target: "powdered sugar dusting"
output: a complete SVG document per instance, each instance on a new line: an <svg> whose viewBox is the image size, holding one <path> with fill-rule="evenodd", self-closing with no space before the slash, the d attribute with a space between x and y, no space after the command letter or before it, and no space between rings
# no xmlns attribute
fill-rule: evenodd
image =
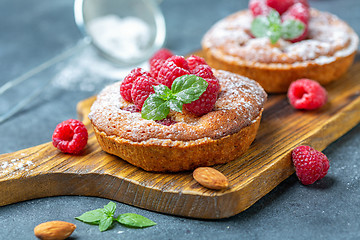
<svg viewBox="0 0 360 240"><path fill-rule="evenodd" d="M329 13L320 12L311 8L311 19L309 23L309 30L308 39L296 43L292 43L281 39L275 44L271 44L268 38L252 38L250 34L250 27L253 18L249 10L239 12L220 21L212 27L204 37L202 43L204 48L210 49L215 56L223 57L227 56L226 60L233 61L247 61L261 63L301 64L311 61L315 61L319 64L325 64L336 60L336 57L344 57L349 55L356 51L359 41L356 34L346 23Z"/></svg>
<svg viewBox="0 0 360 240"><path fill-rule="evenodd" d="M24 172L33 171L29 169L29 166L33 165L33 162L28 160L17 158L15 158L8 161L2 161L0 164L0 175L11 175L20 173Z"/></svg>
<svg viewBox="0 0 360 240"><path fill-rule="evenodd" d="M92 122L100 131L104 131L107 135L113 135L136 142L148 141L151 139L163 139L187 141L205 138L212 138L216 139L239 131L242 128L251 124L259 115L264 105L266 98L266 94L259 84L254 81L244 77L224 71L218 71L214 70L214 74L218 77L221 87L221 91L213 111L200 117L196 117L190 114L186 114L174 112L170 112L169 117L178 123L168 126L159 124L152 120L145 120L141 118L141 113L132 113L123 109L129 106L129 103L122 99L119 89L121 83L119 82L106 87L98 96L96 101L91 108L89 116Z"/></svg>

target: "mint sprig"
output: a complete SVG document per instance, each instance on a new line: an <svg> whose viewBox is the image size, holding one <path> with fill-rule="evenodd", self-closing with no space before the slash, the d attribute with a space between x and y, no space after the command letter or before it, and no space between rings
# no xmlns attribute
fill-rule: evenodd
<svg viewBox="0 0 360 240"><path fill-rule="evenodd" d="M107 230L112 227L114 222L118 222L123 225L128 227L139 228L143 228L153 226L157 224L149 219L143 216L137 214L131 213L120 214L116 219L114 216L116 208L116 204L111 201L101 209L97 209L86 212L80 216L74 218L88 224L99 225L99 230L102 232Z"/></svg>
<svg viewBox="0 0 360 240"><path fill-rule="evenodd" d="M166 86L161 84L154 87L155 93L150 95L146 100L142 108L141 114L142 118L149 120L161 120L167 117L171 109L178 112L182 112L183 105L195 101L206 91L208 84L203 78L193 75L183 75L183 76L176 78L172 84L171 89Z"/></svg>
<svg viewBox="0 0 360 240"><path fill-rule="evenodd" d="M117 217L116 220L117 221L122 224L128 227L142 228L156 225L156 223L149 219L143 216L137 214L131 213L124 213L126 214L122 214Z"/></svg>
<svg viewBox="0 0 360 240"><path fill-rule="evenodd" d="M281 22L280 14L275 10L271 10L267 16L262 16L256 17L253 21L251 25L251 33L256 37L268 37L273 45L275 43L281 38L288 40L294 39L298 37L303 33L305 29L305 25L301 21L295 20L290 19L283 22Z"/></svg>

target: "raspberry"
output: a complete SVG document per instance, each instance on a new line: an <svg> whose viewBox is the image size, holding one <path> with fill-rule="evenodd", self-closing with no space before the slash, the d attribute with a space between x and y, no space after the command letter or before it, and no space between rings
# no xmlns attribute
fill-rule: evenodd
<svg viewBox="0 0 360 240"><path fill-rule="evenodd" d="M77 120L73 119L69 119L57 125L52 136L53 145L61 151L66 153L77 154L81 152L87 144L88 137L88 133L86 128L84 124Z"/></svg>
<svg viewBox="0 0 360 240"><path fill-rule="evenodd" d="M165 60L161 59L152 59L150 62L150 74L156 79L158 78L158 74L161 68L165 62Z"/></svg>
<svg viewBox="0 0 360 240"><path fill-rule="evenodd" d="M326 156L322 153L308 146L300 146L295 148L292 152L292 160L296 170L296 174L301 182L305 185L311 184L318 180L322 179L327 173L329 168L329 161Z"/></svg>
<svg viewBox="0 0 360 240"><path fill-rule="evenodd" d="M266 5L274 9L279 12L280 15L285 12L288 8L294 4L294 0L266 0Z"/></svg>
<svg viewBox="0 0 360 240"><path fill-rule="evenodd" d="M299 79L292 83L289 88L287 95L290 103L294 108L299 109L311 110L319 108L325 104L327 100L327 93L325 89L317 82L309 79Z"/></svg>
<svg viewBox="0 0 360 240"><path fill-rule="evenodd" d="M215 77L210 66L206 65L199 65L195 67L196 68L192 71L192 75L193 74L197 76L201 77L205 79L212 78L210 79L215 79Z"/></svg>
<svg viewBox="0 0 360 240"><path fill-rule="evenodd" d="M214 79L205 79L208 83L209 84L205 92L201 95L199 99L195 101L188 104L184 104L183 107L190 112L198 116L200 116L209 112L213 109L214 106L217 99L218 93L220 89L220 85L218 80L216 78Z"/></svg>
<svg viewBox="0 0 360 240"><path fill-rule="evenodd" d="M121 95L126 101L131 102L133 101L131 95L131 90L134 82L138 76L151 76L149 72L146 71L141 68L135 68L125 77L120 86L120 93Z"/></svg>
<svg viewBox="0 0 360 240"><path fill-rule="evenodd" d="M132 88L131 93L131 94L133 101L137 108L141 110L143 105L145 101L148 97L151 94L155 92L153 86L158 84L154 78L150 76L139 76L135 81Z"/></svg>
<svg viewBox="0 0 360 240"><path fill-rule="evenodd" d="M305 5L301 3L297 3L293 5L282 15L282 21L289 20L287 19L292 19L300 21L304 23L305 25L305 29L302 35L301 35L295 39L292 39L291 42L297 42L305 39L307 35L308 31L308 22L310 17L310 13L309 8Z"/></svg>
<svg viewBox="0 0 360 240"><path fill-rule="evenodd" d="M158 75L158 82L171 88L171 86L174 80L178 77L185 75L190 74L190 70L187 62L184 57L180 56L173 56L166 60L162 67L161 68Z"/></svg>
<svg viewBox="0 0 360 240"><path fill-rule="evenodd" d="M192 55L186 59L188 63L190 70L191 71L192 71L199 65L207 65L207 64L204 58L194 55Z"/></svg>
<svg viewBox="0 0 360 240"><path fill-rule="evenodd" d="M305 4L299 3L297 3L293 5L281 16L283 21L290 19L298 20L302 22L307 26L310 16L309 8L304 5Z"/></svg>
<svg viewBox="0 0 360 240"><path fill-rule="evenodd" d="M268 6L266 4L265 0L250 0L249 3L249 8L251 11L254 17L258 16L259 15L266 15L270 12L271 8Z"/></svg>
<svg viewBox="0 0 360 240"><path fill-rule="evenodd" d="M169 49L163 48L159 50L150 58L149 62L150 62L154 59L161 59L166 60L174 55Z"/></svg>

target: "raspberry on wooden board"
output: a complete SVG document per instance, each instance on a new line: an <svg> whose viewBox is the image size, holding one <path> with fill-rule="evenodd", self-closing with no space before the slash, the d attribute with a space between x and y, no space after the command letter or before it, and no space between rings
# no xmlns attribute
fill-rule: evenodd
<svg viewBox="0 0 360 240"><path fill-rule="evenodd" d="M53 145L61 151L67 153L73 154L77 154L81 152L85 147L87 143L88 137L88 133L86 128L84 124L80 121L73 119L69 119L57 125L52 136Z"/></svg>
<svg viewBox="0 0 360 240"><path fill-rule="evenodd" d="M326 103L327 99L327 93L325 89L317 82L309 79L300 79L293 82L289 87L287 95L290 103L294 108L298 109L313 110L322 107Z"/></svg>

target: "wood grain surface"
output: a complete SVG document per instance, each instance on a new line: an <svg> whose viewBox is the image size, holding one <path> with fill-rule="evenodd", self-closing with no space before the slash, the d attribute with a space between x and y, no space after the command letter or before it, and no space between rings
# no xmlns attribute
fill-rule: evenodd
<svg viewBox="0 0 360 240"><path fill-rule="evenodd" d="M266 104L258 134L250 148L242 157L224 165L214 166L228 178L230 185L230 189L219 191L206 189L192 179L192 172L169 174L146 172L129 164L117 157L107 154L101 150L91 129L87 116L91 105L95 98L91 98L83 101L78 104L79 115L89 129L89 140L86 148L82 155L75 156L61 153L49 143L12 153L0 155L0 206L36 198L61 195L72 195L95 196L111 199L154 211L170 214L196 218L215 219L230 217L248 208L294 172L290 157L291 150L298 145L309 145L319 150L323 150L332 142L344 134L360 122L360 64L358 60L351 68L345 76L325 87L328 91L328 103L322 108L316 111L297 111L290 106L285 95L270 95Z"/></svg>

